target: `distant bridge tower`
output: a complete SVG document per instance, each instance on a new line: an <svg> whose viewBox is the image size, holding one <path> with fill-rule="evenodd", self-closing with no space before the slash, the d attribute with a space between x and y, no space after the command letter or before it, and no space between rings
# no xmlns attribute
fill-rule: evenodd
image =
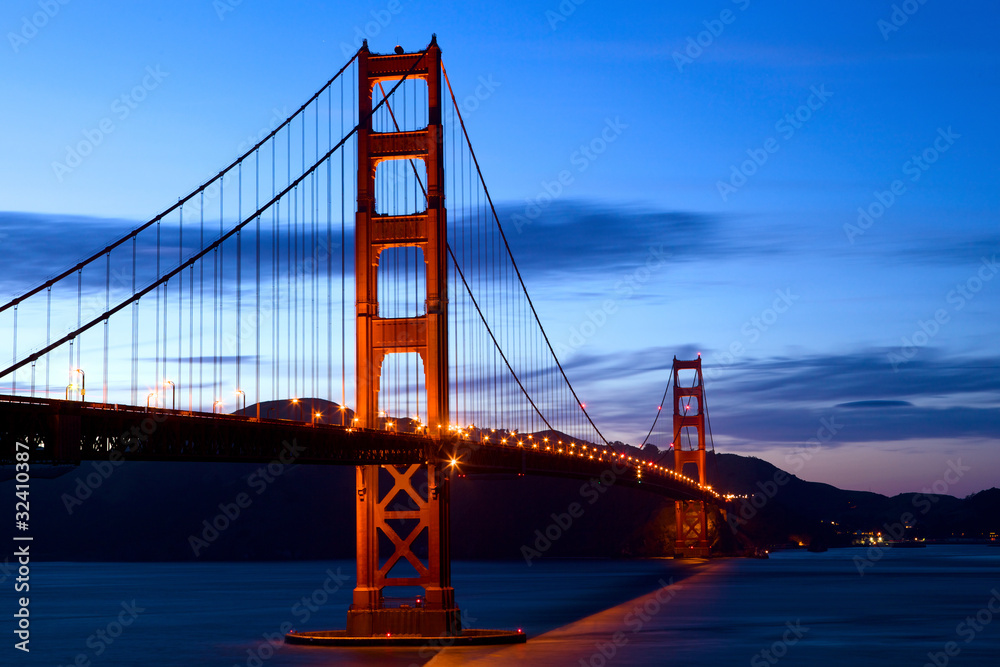
<svg viewBox="0 0 1000 667"><path fill-rule="evenodd" d="M698 470L698 480L702 486L706 484L705 413L704 398L704 385L700 355L696 360L681 361L674 357L672 370L673 380L673 445L675 470L683 474L685 464L694 463ZM675 557L708 557L710 554L706 508L705 501L679 501L675 502L676 514L676 526ZM694 370L694 385L686 388L680 384L680 370ZM684 450L682 446L683 435L692 436L689 430L685 435L685 429L695 429L697 446ZM681 404L684 399L696 403L693 409L686 409Z"/></svg>
<svg viewBox="0 0 1000 667"><path fill-rule="evenodd" d="M419 353L424 367L429 435L442 436L449 422L448 394L446 220L444 200L444 157L442 147L441 52L434 38L424 52L371 55L365 43L358 56L359 105L356 257L357 417L362 428L378 428L378 398L383 360L390 353ZM347 624L348 636L411 634L437 636L461 633L460 617L450 580L449 513L449 483L438 462L425 465L357 467L357 582ZM426 311L422 316L386 319L379 314L377 279L380 253L387 248L414 247L422 249L426 273ZM428 122L424 129L391 132L372 131L373 88L381 82L397 81L405 77L427 82ZM376 209L376 167L387 160L423 160L426 168L427 209L412 215L380 215ZM423 599L404 608L390 608L382 594L383 588L394 586L423 587ZM389 576L397 563L417 571L415 576ZM413 546L426 543L427 559L418 558ZM380 558L380 542L391 552Z"/></svg>

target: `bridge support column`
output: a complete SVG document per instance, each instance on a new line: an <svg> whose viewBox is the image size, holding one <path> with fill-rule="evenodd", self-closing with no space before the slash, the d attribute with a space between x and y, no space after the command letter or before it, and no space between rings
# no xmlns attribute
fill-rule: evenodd
<svg viewBox="0 0 1000 667"><path fill-rule="evenodd" d="M674 357L672 370L674 415L673 420L673 445L675 470L683 474L685 465L690 463L697 466L699 484L706 485L705 415L703 378L700 357L691 361L681 361ZM692 557L710 557L706 504L703 500L675 501L676 521L675 558ZM679 376L682 370L694 370L693 386L683 387ZM690 441L692 429L696 438L696 444ZM683 399L687 399L688 406L682 407ZM684 449L684 440L688 440L688 449ZM691 403L696 401L695 410L691 410Z"/></svg>
<svg viewBox="0 0 1000 667"><path fill-rule="evenodd" d="M450 550L448 530L449 483L434 464L404 466L358 466L357 473L358 580L347 621L347 635L356 637L371 636L416 635L430 637L461 634L460 616L450 582ZM404 599L384 598L383 589L393 586L423 586L423 594ZM397 564L415 571L416 576L390 576ZM391 543L391 552L380 558L380 543ZM415 544L427 549L425 558L415 552Z"/></svg>
<svg viewBox="0 0 1000 667"><path fill-rule="evenodd" d="M378 398L382 363L389 353L419 353L424 366L429 435L440 437L448 429L447 259L441 104L441 53L435 40L421 53L371 54L365 43L358 55L359 103L357 212L356 216L357 416L361 428L379 428ZM358 580L347 622L348 636L417 635L428 636L457 635L462 629L450 577L449 508L449 481L430 451L427 464L407 466L361 466L357 473L357 548ZM386 248L415 247L422 249L426 271L426 313L415 318L384 318L379 315L377 280L380 253ZM427 209L410 216L380 215L376 208L376 167L386 160L422 160L426 167ZM378 83L393 83L404 78L427 82L428 127L390 132L372 131L373 92ZM394 586L423 587L423 594L404 600L383 597L383 589ZM411 576L392 576L397 565Z"/></svg>

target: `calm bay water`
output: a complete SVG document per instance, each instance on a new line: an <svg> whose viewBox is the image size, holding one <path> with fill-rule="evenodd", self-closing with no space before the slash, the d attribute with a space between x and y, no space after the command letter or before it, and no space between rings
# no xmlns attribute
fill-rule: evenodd
<svg viewBox="0 0 1000 667"><path fill-rule="evenodd" d="M454 664L591 665L915 665L932 664L929 653L942 665L1000 665L1000 548L934 546L926 548L866 553L863 549L832 550L826 553L780 552L768 560L729 559L697 564L667 560L610 561L594 560L536 561L530 568L519 562L456 562L453 577L467 626L526 630L530 639L526 646L435 651L320 649L270 644L286 624L302 630L343 627L353 584L353 561L256 563L67 563L33 564L31 575L31 655L13 649L14 635L7 631L1 664L68 665L450 665ZM873 556L863 573L859 576L857 559ZM7 609L14 610L13 592L7 593Z"/></svg>

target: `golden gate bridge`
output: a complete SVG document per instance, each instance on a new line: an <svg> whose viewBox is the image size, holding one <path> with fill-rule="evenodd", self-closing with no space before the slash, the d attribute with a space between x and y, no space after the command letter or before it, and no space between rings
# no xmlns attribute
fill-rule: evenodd
<svg viewBox="0 0 1000 667"><path fill-rule="evenodd" d="M463 629L450 577L449 480L455 474L549 475L591 480L611 473L615 484L637 487L676 500L677 555L709 557L708 507L724 501L706 482L706 412L701 360L673 361L671 461L632 455L607 443L570 381L540 321L495 208L434 37L422 51L374 54L365 45L292 115L231 164L160 214L60 273L0 306L0 349L10 350L10 362L0 370L0 464L77 464L85 460L264 462L276 460L291 440L301 452L296 463L356 466L357 580L345 630L290 634L287 641L305 643L397 643L446 636L471 642L524 641L524 634ZM260 409L277 401L311 409L290 420ZM325 414L304 396L340 398ZM385 591L415 589L420 593L402 604Z"/></svg>

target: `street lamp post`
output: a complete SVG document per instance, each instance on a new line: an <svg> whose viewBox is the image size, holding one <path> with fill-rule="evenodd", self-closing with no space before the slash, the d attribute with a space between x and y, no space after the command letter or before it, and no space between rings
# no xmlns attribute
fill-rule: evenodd
<svg viewBox="0 0 1000 667"><path fill-rule="evenodd" d="M71 383L71 384L67 385L65 395L66 400L68 401L70 392L75 389L75 385Z"/></svg>
<svg viewBox="0 0 1000 667"><path fill-rule="evenodd" d="M75 373L79 373L81 376L81 384L80 391L81 401L85 403L85 374L83 370L79 368L73 370Z"/></svg>
<svg viewBox="0 0 1000 667"><path fill-rule="evenodd" d="M221 412L221 408L223 404L221 400L215 400L213 404L213 414L216 414L216 407L220 408L219 409L220 414Z"/></svg>
<svg viewBox="0 0 1000 667"><path fill-rule="evenodd" d="M242 398L243 402L243 416L246 416L246 397L245 393L242 389L236 388L236 394Z"/></svg>
<svg viewBox="0 0 1000 667"><path fill-rule="evenodd" d="M152 399L158 395L154 392L150 392L147 396L146 409L147 413L149 411L151 399Z"/></svg>
<svg viewBox="0 0 1000 667"><path fill-rule="evenodd" d="M171 385L172 403L172 410L176 410L176 404L175 400L176 396L176 388L174 382L169 380L165 380L164 385Z"/></svg>

